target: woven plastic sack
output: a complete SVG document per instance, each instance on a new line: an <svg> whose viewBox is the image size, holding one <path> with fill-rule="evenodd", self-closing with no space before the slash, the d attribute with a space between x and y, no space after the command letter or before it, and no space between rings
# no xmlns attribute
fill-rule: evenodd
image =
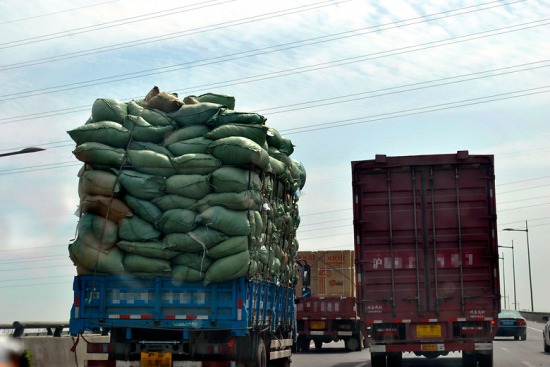
<svg viewBox="0 0 550 367"><path fill-rule="evenodd" d="M235 97L229 95L214 93L206 93L198 96L194 96L198 102L209 102L218 104L224 106L229 109L234 110L235 106Z"/></svg>
<svg viewBox="0 0 550 367"><path fill-rule="evenodd" d="M80 200L80 211L83 213L92 213L117 223L121 220L134 216L131 210L122 200L105 196L95 195L87 195Z"/></svg>
<svg viewBox="0 0 550 367"><path fill-rule="evenodd" d="M196 212L191 210L185 209L172 209L162 213L155 226L164 234L177 233L186 233L193 230L196 226L195 221Z"/></svg>
<svg viewBox="0 0 550 367"><path fill-rule="evenodd" d="M126 241L124 240L117 243L117 246L121 249L126 252L135 254L149 258L162 259L169 260L179 255L180 252L165 248L162 242L156 241Z"/></svg>
<svg viewBox="0 0 550 367"><path fill-rule="evenodd" d="M80 265L92 271L96 271L102 273L113 274L117 275L122 274L124 270L123 262L124 253L116 246L107 251L99 251L88 246L77 238L78 239L69 245L69 255L71 259L76 265Z"/></svg>
<svg viewBox="0 0 550 367"><path fill-rule="evenodd" d="M281 135L278 130L272 127L269 127L267 134L266 141L269 147L270 146L280 149L282 142L283 137Z"/></svg>
<svg viewBox="0 0 550 367"><path fill-rule="evenodd" d="M173 153L165 147L164 146L149 142L131 141L128 147L129 150L146 150L154 152L165 155L169 157L173 157Z"/></svg>
<svg viewBox="0 0 550 367"><path fill-rule="evenodd" d="M178 129L173 132L165 137L163 144L165 146L176 143L176 142L201 137L207 132L210 131L208 127L204 125L192 125L194 126L189 126Z"/></svg>
<svg viewBox="0 0 550 367"><path fill-rule="evenodd" d="M139 255L132 253L127 253L124 258L123 263L125 271L131 273L135 272L154 273L158 274L160 276L170 276L171 268L169 260L151 258Z"/></svg>
<svg viewBox="0 0 550 367"><path fill-rule="evenodd" d="M236 167L223 166L211 173L210 183L215 192L240 192L251 189L254 190L261 190L262 186L262 181L257 172Z"/></svg>
<svg viewBox="0 0 550 367"><path fill-rule="evenodd" d="M258 124L262 125L265 124L266 118L260 114L254 113L242 112L236 111L229 109L223 108L209 123L212 127L217 127L228 124Z"/></svg>
<svg viewBox="0 0 550 367"><path fill-rule="evenodd" d="M223 106L213 103L206 102L189 105L184 105L178 110L167 115L173 120L181 127L193 125L206 125L220 110Z"/></svg>
<svg viewBox="0 0 550 367"><path fill-rule="evenodd" d="M162 142L167 135L174 130L174 127L170 125L164 125L156 126L151 124L142 117L129 115L124 122L124 127L126 127L131 134L133 140L147 142L158 143Z"/></svg>
<svg viewBox="0 0 550 367"><path fill-rule="evenodd" d="M209 267L213 261L202 253L181 253L175 257L171 259L172 268L174 269L176 265L183 265L190 268L197 270L201 272L205 272Z"/></svg>
<svg viewBox="0 0 550 367"><path fill-rule="evenodd" d="M67 131L68 134L77 145L89 142L101 143L116 148L126 148L130 139L130 132L123 126L119 123L111 121L102 121L83 125L71 130Z"/></svg>
<svg viewBox="0 0 550 367"><path fill-rule="evenodd" d="M166 177L171 176L177 172L172 162L172 159L166 155L147 150L130 150L127 152L128 160L128 164L136 171L147 174Z"/></svg>
<svg viewBox="0 0 550 367"><path fill-rule="evenodd" d="M232 124L223 125L216 128L211 131L205 133L204 136L210 139L215 140L233 136L238 136L247 138L262 146L266 143L267 132L269 128L263 125Z"/></svg>
<svg viewBox="0 0 550 367"><path fill-rule="evenodd" d="M99 98L94 101L92 108L92 119L94 122L105 121L114 121L119 123L123 123L128 113L127 104L124 102L114 99Z"/></svg>
<svg viewBox="0 0 550 367"><path fill-rule="evenodd" d="M126 203L133 213L146 221L152 224L154 224L158 221L162 214L162 210L150 201L137 198L130 195L125 195L123 201Z"/></svg>
<svg viewBox="0 0 550 367"><path fill-rule="evenodd" d="M237 193L211 193L196 202L196 209L201 212L212 206L220 206L234 210L258 210L262 203L263 199L261 193L256 190L248 190Z"/></svg>
<svg viewBox="0 0 550 367"><path fill-rule="evenodd" d="M219 243L227 238L227 236L219 231L202 226L193 231L186 233L174 233L164 236L163 243L166 248L182 252L195 253L203 252Z"/></svg>
<svg viewBox="0 0 550 367"><path fill-rule="evenodd" d="M120 186L116 175L108 171L100 170L88 170L83 172L80 177L80 181L83 194L92 195L112 196L113 194L117 194L120 190Z"/></svg>
<svg viewBox="0 0 550 367"><path fill-rule="evenodd" d="M249 212L247 211L240 211L230 210L220 206L213 206L208 208L198 215L196 217L196 222L208 227L213 228L229 236L248 236L251 232L250 222L248 218Z"/></svg>
<svg viewBox="0 0 550 367"><path fill-rule="evenodd" d="M207 176L195 174L196 175L176 175L166 178L166 192L170 194L175 194L194 199L200 199L210 192L210 188Z"/></svg>
<svg viewBox="0 0 550 367"><path fill-rule="evenodd" d="M159 110L166 113L170 113L178 110L184 103L175 95L170 93L164 92L160 92L144 102L144 107L148 109L154 109Z"/></svg>
<svg viewBox="0 0 550 367"><path fill-rule="evenodd" d="M87 142L76 146L73 152L76 158L82 162L102 166L115 168L119 168L125 160L125 150L118 148L114 148L104 144L93 142Z"/></svg>
<svg viewBox="0 0 550 367"><path fill-rule="evenodd" d="M119 176L120 184L130 195L143 200L150 200L165 195L166 179L165 177L151 175L130 170L122 170Z"/></svg>
<svg viewBox="0 0 550 367"><path fill-rule="evenodd" d="M178 126L176 122L171 119L167 114L159 110L143 109L140 116L153 126L170 126L174 127L174 128Z"/></svg>
<svg viewBox="0 0 550 367"><path fill-rule="evenodd" d="M184 265L176 265L172 267L172 276L173 280L177 281L186 282L193 282L202 281L205 277L205 273L195 269L188 267Z"/></svg>
<svg viewBox="0 0 550 367"><path fill-rule="evenodd" d="M199 137L176 142L167 146L170 151L175 156L182 156L180 155L199 153L205 154L208 147L213 141L204 137Z"/></svg>
<svg viewBox="0 0 550 367"><path fill-rule="evenodd" d="M219 259L225 257L237 254L244 251L247 251L248 249L249 240L247 236L233 236L209 249L207 254L209 258L215 259Z"/></svg>
<svg viewBox="0 0 550 367"><path fill-rule="evenodd" d="M160 210L165 211L172 209L194 209L196 205L196 199L194 199L175 194L169 194L158 198L152 199L151 202L157 206Z"/></svg>
<svg viewBox="0 0 550 367"><path fill-rule="evenodd" d="M159 231L155 229L153 225L141 218L135 216L131 218L122 219L119 223L119 238L123 240L132 241L149 241L158 239L162 235Z"/></svg>
<svg viewBox="0 0 550 367"><path fill-rule="evenodd" d="M116 245L118 238L118 228L115 222L109 220L91 213L85 213L81 215L78 225L78 237L88 246L100 250L108 250Z"/></svg>
<svg viewBox="0 0 550 367"><path fill-rule="evenodd" d="M250 254L247 250L240 253L219 259L213 262L206 272L205 283L210 283L228 281L248 274L248 270L250 261Z"/></svg>
<svg viewBox="0 0 550 367"><path fill-rule="evenodd" d="M269 167L269 155L262 147L250 139L242 137L226 137L213 142L208 149L209 153L216 157L225 165L247 166L252 164L264 170Z"/></svg>
<svg viewBox="0 0 550 367"><path fill-rule="evenodd" d="M182 155L172 158L172 162L175 170L177 174L194 175L206 175L212 172L217 169L222 165L221 161L212 155L203 153L192 153Z"/></svg>

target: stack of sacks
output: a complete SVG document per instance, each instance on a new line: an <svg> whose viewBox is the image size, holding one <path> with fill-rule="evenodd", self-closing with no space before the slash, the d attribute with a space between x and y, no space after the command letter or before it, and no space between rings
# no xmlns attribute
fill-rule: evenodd
<svg viewBox="0 0 550 367"><path fill-rule="evenodd" d="M295 236L299 221L297 201L305 182L305 170L302 164L290 157L294 148L290 140L282 137L276 129L265 125L266 118L256 113L234 111L235 99L230 96L212 93L181 99L154 87L143 100L124 102L113 99L97 99L93 104L91 118L83 125L67 132L77 145L73 153L84 165L79 174L80 217L77 238L69 247L69 253L79 275L130 275L138 277L171 277L180 281L221 282L244 276L293 285L296 279L295 263L298 246Z"/></svg>

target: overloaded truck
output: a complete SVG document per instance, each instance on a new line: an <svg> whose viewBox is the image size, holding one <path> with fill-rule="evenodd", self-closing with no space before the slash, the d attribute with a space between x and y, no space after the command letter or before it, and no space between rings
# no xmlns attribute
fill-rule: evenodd
<svg viewBox="0 0 550 367"><path fill-rule="evenodd" d="M321 349L324 343L344 341L346 349L350 351L358 351L363 349L363 335L361 331L361 325L356 306L355 289L355 269L354 254L352 250L329 250L325 251L298 251L298 260L304 269L303 274L309 273L309 280L305 282L303 276L299 279L296 290L297 326L297 351L309 352L312 340L316 349Z"/></svg>
<svg viewBox="0 0 550 367"><path fill-rule="evenodd" d="M73 281L74 301L70 316L70 334L86 339L87 333L100 333L110 337L107 343L87 343L89 352L98 357L86 362L87 366L167 367L198 366L289 366L295 338L295 286L298 277L296 229L299 222L297 200L305 182L305 170L300 162L289 157L293 150L292 142L267 125L262 115L234 111L234 96L211 93L179 99L176 94L161 92L155 86L144 99L125 102L102 97L94 102L90 119L85 124L67 132L76 143L74 154L83 163L78 182L80 204L76 238L69 246L69 255L78 272Z"/></svg>
<svg viewBox="0 0 550 367"><path fill-rule="evenodd" d="M497 317L500 306L494 164L493 155L471 155L466 151L459 151L455 154L403 156L376 155L374 159L352 162L354 229L357 281L357 302L363 327L368 336L372 367L400 367L403 353L408 351L431 359L451 352L462 352L463 367L487 367L493 364L493 341L497 328Z"/></svg>

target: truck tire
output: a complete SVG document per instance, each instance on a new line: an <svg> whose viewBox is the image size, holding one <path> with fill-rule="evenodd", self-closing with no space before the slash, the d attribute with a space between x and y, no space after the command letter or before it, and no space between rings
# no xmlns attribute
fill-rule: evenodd
<svg viewBox="0 0 550 367"><path fill-rule="evenodd" d="M322 347L323 342L319 340L315 340L314 342L315 348L319 350L323 348Z"/></svg>
<svg viewBox="0 0 550 367"><path fill-rule="evenodd" d="M259 337L258 340L255 358L255 361L249 366L252 367L267 367L267 355L265 345L263 338Z"/></svg>
<svg viewBox="0 0 550 367"><path fill-rule="evenodd" d="M308 352L310 348L310 341L307 337L303 336L299 336L297 340L297 347L299 351L304 352Z"/></svg>
<svg viewBox="0 0 550 367"><path fill-rule="evenodd" d="M402 363L403 355L401 352L396 352L398 353L388 353L387 356L387 360L388 366L395 367L401 367Z"/></svg>
<svg viewBox="0 0 550 367"><path fill-rule="evenodd" d="M345 346L346 350L351 351L358 351L362 350L362 336L357 336L359 337L353 337L345 340Z"/></svg>
<svg viewBox="0 0 550 367"><path fill-rule="evenodd" d="M371 351L371 366L374 367L386 367L386 354L384 353L372 353Z"/></svg>
<svg viewBox="0 0 550 367"><path fill-rule="evenodd" d="M489 354L483 354L477 353L477 355L478 367L493 367L493 354L491 350Z"/></svg>
<svg viewBox="0 0 550 367"><path fill-rule="evenodd" d="M463 351L462 354L462 367L477 367L477 362L474 353L470 352Z"/></svg>

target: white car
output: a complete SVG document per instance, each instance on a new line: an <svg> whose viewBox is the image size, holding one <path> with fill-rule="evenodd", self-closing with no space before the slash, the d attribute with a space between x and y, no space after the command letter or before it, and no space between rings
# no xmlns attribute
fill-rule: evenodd
<svg viewBox="0 0 550 367"><path fill-rule="evenodd" d="M542 320L546 322L544 327L543 330L544 352L549 353L550 353L550 324L549 317L547 316L543 316Z"/></svg>

